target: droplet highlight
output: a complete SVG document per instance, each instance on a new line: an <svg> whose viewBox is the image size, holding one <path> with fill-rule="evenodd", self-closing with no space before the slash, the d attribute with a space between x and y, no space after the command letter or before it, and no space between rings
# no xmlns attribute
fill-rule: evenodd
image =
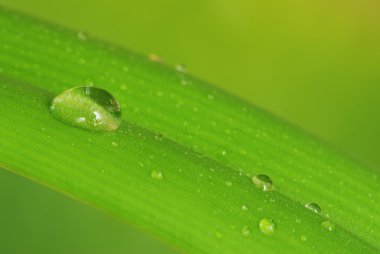
<svg viewBox="0 0 380 254"><path fill-rule="evenodd" d="M321 223L322 227L323 227L329 231L333 231L335 229L335 225L331 222L327 220Z"/></svg>
<svg viewBox="0 0 380 254"><path fill-rule="evenodd" d="M162 172L157 170L153 170L151 173L151 177L154 179L159 180L163 180L164 177Z"/></svg>
<svg viewBox="0 0 380 254"><path fill-rule="evenodd" d="M309 203L305 205L306 208L314 212L315 213L319 214L321 213L321 209L319 205L315 203Z"/></svg>
<svg viewBox="0 0 380 254"><path fill-rule="evenodd" d="M252 177L252 179L251 179L253 183L256 187L268 192L270 191L274 191L274 188L273 183L269 176L260 174Z"/></svg>
<svg viewBox="0 0 380 254"><path fill-rule="evenodd" d="M272 235L274 234L276 230L276 226L275 222L271 219L263 218L265 219L260 220L259 225L260 230L263 234L268 235Z"/></svg>
<svg viewBox="0 0 380 254"><path fill-rule="evenodd" d="M50 102L50 111L55 118L67 124L85 129L97 131L115 131L120 127L121 119L120 121L121 113L120 106L118 102L110 93L103 89L94 87L74 87L76 88L69 89L58 95Z"/></svg>

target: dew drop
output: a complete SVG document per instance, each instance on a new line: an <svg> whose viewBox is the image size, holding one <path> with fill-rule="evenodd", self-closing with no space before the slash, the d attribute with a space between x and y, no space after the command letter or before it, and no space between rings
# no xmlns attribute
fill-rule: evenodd
<svg viewBox="0 0 380 254"><path fill-rule="evenodd" d="M56 96L50 103L50 111L55 118L67 124L90 130L99 131L113 131L119 128L121 121L120 119L121 113L119 104L115 98L108 92L102 89L93 87L74 87L76 88L69 89Z"/></svg>
<svg viewBox="0 0 380 254"><path fill-rule="evenodd" d="M276 226L275 222L271 219L268 219L264 218L265 219L261 219L261 221L259 223L259 227L262 233L268 235L272 235L274 234L276 230Z"/></svg>
<svg viewBox="0 0 380 254"><path fill-rule="evenodd" d="M335 229L335 225L331 222L327 220L321 223L322 227L326 228L328 231L333 231Z"/></svg>
<svg viewBox="0 0 380 254"><path fill-rule="evenodd" d="M242 235L245 236L249 236L249 235L251 232L249 228L247 227L249 226L243 226L241 230Z"/></svg>
<svg viewBox="0 0 380 254"><path fill-rule="evenodd" d="M153 170L151 173L151 177L157 180L163 180L164 177L162 172L161 171Z"/></svg>
<svg viewBox="0 0 380 254"><path fill-rule="evenodd" d="M306 208L318 214L321 213L321 209L319 205L315 203L309 203L305 205Z"/></svg>
<svg viewBox="0 0 380 254"><path fill-rule="evenodd" d="M258 188L262 189L264 191L274 191L274 188L273 183L269 176L265 175L256 175L252 177L252 181L254 185Z"/></svg>

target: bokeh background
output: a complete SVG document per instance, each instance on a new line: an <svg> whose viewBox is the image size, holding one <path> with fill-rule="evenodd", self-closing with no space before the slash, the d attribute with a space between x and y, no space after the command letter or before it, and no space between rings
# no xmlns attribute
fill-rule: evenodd
<svg viewBox="0 0 380 254"><path fill-rule="evenodd" d="M191 73L208 81L250 102L274 113L321 138L376 170L380 169L380 3L376 0L289 0L285 1L271 0L266 1L248 0L153 0L149 1L113 0L68 0L62 1L40 0L0 0L0 4L91 35L144 54L154 53L159 55L169 64L185 64ZM0 253L174 253L171 249L157 240L110 217L39 185L0 169Z"/></svg>

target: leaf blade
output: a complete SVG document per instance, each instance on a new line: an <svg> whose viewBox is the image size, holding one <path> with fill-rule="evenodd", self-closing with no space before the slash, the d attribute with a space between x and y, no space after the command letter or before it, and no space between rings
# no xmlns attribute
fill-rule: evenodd
<svg viewBox="0 0 380 254"><path fill-rule="evenodd" d="M123 151L133 157L128 162L134 162L133 168L140 169L138 161L145 157L140 152L138 158L131 155L144 148L157 156L167 152L175 165L181 163L194 173L189 165L199 167L195 175L209 171L207 165L224 169L219 179L219 189L211 186L211 182L202 181L204 193L210 191L205 186L214 190L213 195L214 206L206 206L209 213L221 209L217 197L220 186L229 177L240 179L237 171L241 170L243 179L237 181L241 194L248 194L251 187L249 177L256 173L268 173L274 180L278 191L274 195L288 216L295 210L314 227L308 227L310 235L322 219L310 216L298 202L314 201L319 203L335 222L350 231L337 230L343 238L337 238L347 251L359 250L351 244L344 243L344 237L351 239L361 250L374 251L378 246L379 235L372 231L377 225L379 218L373 216L374 224L353 224L351 219L370 218L372 209L378 208L379 193L375 192L370 200L356 195L356 190L350 190L354 185L360 193L378 189L377 174L345 159L330 149L277 119L196 79L118 49L114 49L95 41L83 41L70 32L57 30L47 25L13 14L2 14L0 20L3 35L0 61L5 76L36 85L46 94L56 93L82 82L93 82L104 86L122 102L127 120L145 128L135 126L149 142L144 142L135 130L133 141L127 141L125 128L119 132L125 136L115 138L135 147L133 151ZM228 246L221 245L214 234L223 230L213 227L206 221L208 234L206 239L201 239L193 232L184 233L179 239L175 232L178 227L174 222L170 232L166 232L164 223L150 230L164 237L169 238L177 245L190 252L226 252L234 250L241 236L239 230L233 229L234 241L228 241ZM298 239L291 238L289 232L282 229L289 234L278 233L280 239L286 239L282 248L291 253L295 245L301 250L315 251L334 246L327 238L315 235L319 243L324 242L324 246L314 247L309 243L300 243ZM95 152L87 145L84 150L97 154L99 160L111 163L113 147L107 135L105 139L96 144L107 148L103 150L108 156L102 156ZM88 134L81 130L71 129L63 125L59 129L54 121L54 128L71 135L71 140L80 139ZM150 130L160 132L177 143L169 141L165 146L160 145ZM39 109L46 116L50 117L46 104L51 97L37 94L32 95L44 100ZM13 145L7 142L0 152L12 158L7 163L24 161L7 152ZM24 144L29 136L43 136L41 129L20 138L11 136L20 146ZM343 177L348 188L335 185L333 190L327 189L333 182L330 178ZM271 241L259 235L263 250L274 251ZM134 211L134 223L144 225L155 224L151 219L148 223L139 218L139 212ZM256 210L250 223L252 229L263 214ZM275 213L291 228L298 228L293 217L293 221ZM2 137L10 136L13 130L2 124ZM353 196L359 206L366 205L360 212L347 199ZM243 204L236 205L224 218L232 217ZM84 149L66 144L64 153L69 153L69 146L76 152ZM317 171L318 167L332 172L328 178ZM228 232L227 225L218 217L217 222ZM194 196L199 204L198 196L185 189L188 197ZM29 168L27 164L19 164L17 170ZM91 194L81 197L86 200L101 193ZM34 171L29 169L28 174L37 179L47 173L36 176L30 175ZM189 227L201 224L190 219ZM16 84L6 86L2 96ZM342 206L330 208L335 202L342 202ZM196 239L190 243L184 240L185 236ZM3 100L10 104L3 107L4 111L13 105L10 101ZM271 216L271 206L267 205L265 211ZM61 185L60 189L74 191L67 186ZM207 214L197 210L202 218L207 218ZM100 188L100 184L86 187L92 189ZM244 251L251 251L246 240ZM40 148L49 147L46 139ZM268 199L257 192L262 202ZM117 172L123 166L118 164L114 168ZM184 210L193 208L181 203ZM203 160L198 157L200 152L206 156ZM130 202L138 207L138 199ZM286 210L285 204L291 204L291 209ZM50 162L44 168L55 166ZM351 175L345 175L344 166ZM80 160L71 153L70 158ZM84 179L84 175L77 175L78 179ZM368 181L355 181L361 177ZM189 218L191 214L186 214L182 219ZM142 192L138 192L140 197L146 197ZM159 213L162 218L167 218L164 213ZM201 249L196 248L199 243L203 244ZM125 194L134 190L124 189ZM182 155L177 154L176 150L183 151ZM179 196L172 201L180 202ZM149 208L141 209L148 214ZM232 204L235 197L228 199ZM190 188L192 184L188 183L185 187ZM36 139L33 144L39 147ZM11 114L6 110L3 115ZM116 149L123 149L121 144ZM79 192L71 195L80 196ZM75 165L80 168L86 165ZM229 208L230 204L222 203ZM299 174L307 176L299 178ZM190 155L191 160L185 157ZM16 117L16 112L11 116Z"/></svg>

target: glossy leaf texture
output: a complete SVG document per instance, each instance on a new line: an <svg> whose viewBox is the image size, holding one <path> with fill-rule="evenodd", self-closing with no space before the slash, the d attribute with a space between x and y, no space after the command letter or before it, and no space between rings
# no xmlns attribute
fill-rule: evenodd
<svg viewBox="0 0 380 254"><path fill-rule="evenodd" d="M6 10L0 10L0 64L1 88L0 113L3 119L0 123L0 166L34 180L98 208L156 235L179 250L189 253L249 253L253 251L269 253L294 253L294 251L308 253L377 253L380 247L379 219L380 198L378 173L345 157L311 136L272 115L183 72L133 53L99 41L81 33L76 33ZM68 89L80 86L94 86L104 89L119 100L122 118L119 130L101 133L73 127L55 119L48 108L52 99ZM259 174L270 176L275 190L270 192L254 187L252 177ZM318 203L323 213L317 214L304 207L306 203Z"/></svg>

